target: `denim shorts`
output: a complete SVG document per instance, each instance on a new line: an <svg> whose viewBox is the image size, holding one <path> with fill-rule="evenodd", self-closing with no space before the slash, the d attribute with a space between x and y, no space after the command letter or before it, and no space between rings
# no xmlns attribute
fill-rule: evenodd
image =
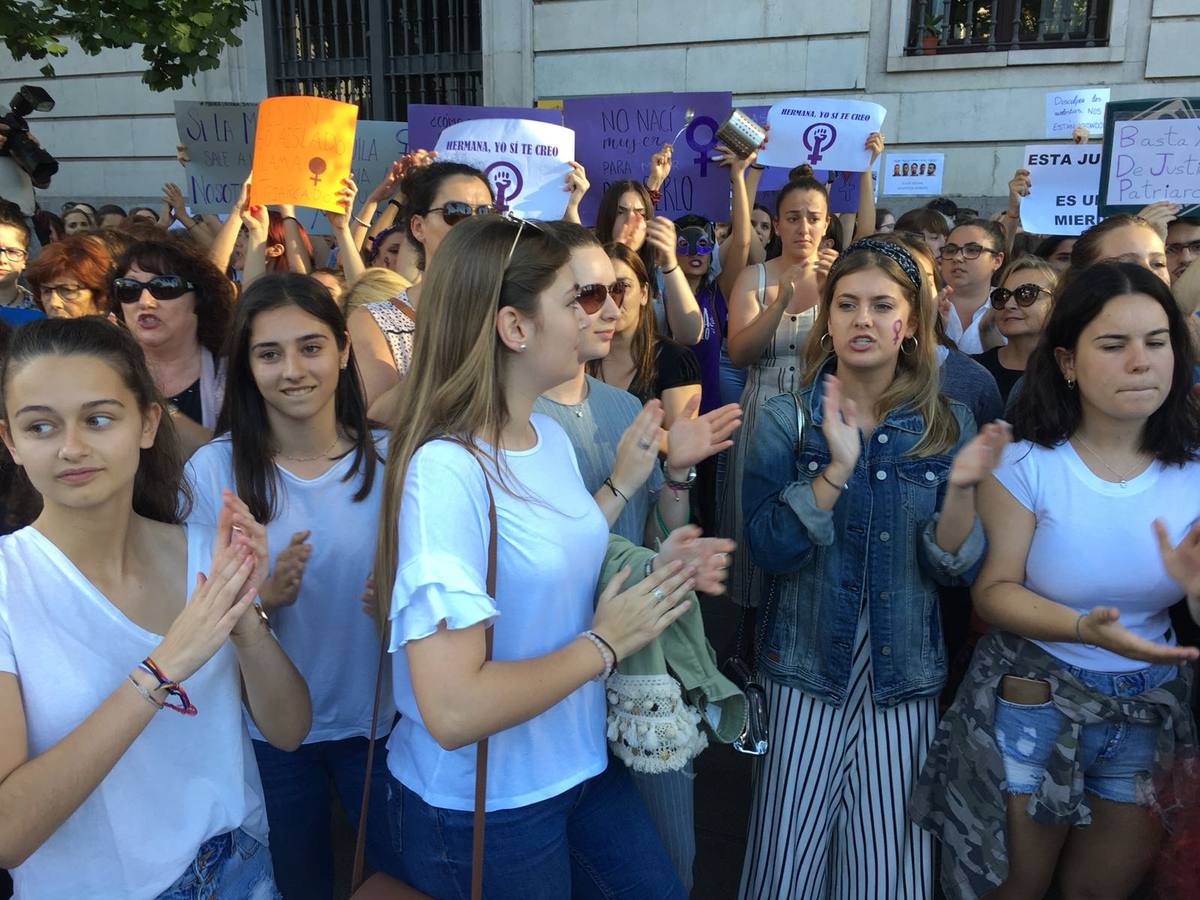
<svg viewBox="0 0 1200 900"><path fill-rule="evenodd" d="M1100 723L1084 725L1081 731L1078 762L1084 774L1085 790L1103 799L1119 802L1146 805L1147 799L1140 785L1151 775L1159 726L1126 723L1114 724ZM1035 793L1039 787L1066 717L1054 707L1053 700L1035 706L1015 703L997 696L994 723L995 736L1003 758L1008 792L1019 794ZM1103 673L1070 666L1062 667L1085 685L1106 696L1133 697L1178 677L1180 669L1173 665L1157 665L1133 672Z"/></svg>
<svg viewBox="0 0 1200 900"><path fill-rule="evenodd" d="M217 900L221 898L237 898L241 900L282 900L273 878L271 857L266 847L240 828L213 837L203 843L191 865L157 900Z"/></svg>

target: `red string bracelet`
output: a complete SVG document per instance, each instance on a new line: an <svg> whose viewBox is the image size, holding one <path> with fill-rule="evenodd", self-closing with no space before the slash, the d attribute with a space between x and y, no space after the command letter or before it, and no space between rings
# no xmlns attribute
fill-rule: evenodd
<svg viewBox="0 0 1200 900"><path fill-rule="evenodd" d="M184 715L193 716L198 715L198 710L191 702L186 692L180 683L170 680L150 656L142 662L140 667L159 681L159 688L165 689L169 695L173 695L181 701L177 704L164 700L163 706Z"/></svg>

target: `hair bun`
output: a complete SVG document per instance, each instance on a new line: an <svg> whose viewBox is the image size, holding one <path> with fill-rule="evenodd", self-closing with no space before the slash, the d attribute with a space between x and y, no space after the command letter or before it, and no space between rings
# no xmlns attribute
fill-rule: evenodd
<svg viewBox="0 0 1200 900"><path fill-rule="evenodd" d="M803 163L790 170L789 175L789 180L794 180L804 178L810 178L814 177L814 172L813 167L809 164Z"/></svg>

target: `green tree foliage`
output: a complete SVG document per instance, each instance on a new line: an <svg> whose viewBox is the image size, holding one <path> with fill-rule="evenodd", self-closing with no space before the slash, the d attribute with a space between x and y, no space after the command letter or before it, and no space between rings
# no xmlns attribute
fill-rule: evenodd
<svg viewBox="0 0 1200 900"><path fill-rule="evenodd" d="M61 57L69 51L63 40L72 38L86 54L94 55L107 48L127 48L140 43L147 67L142 80L154 91L180 88L185 78L218 67L222 48L241 45L236 30L248 15L251 0L5 0L0 3L0 38L15 59ZM41 70L48 78L55 73L49 60Z"/></svg>

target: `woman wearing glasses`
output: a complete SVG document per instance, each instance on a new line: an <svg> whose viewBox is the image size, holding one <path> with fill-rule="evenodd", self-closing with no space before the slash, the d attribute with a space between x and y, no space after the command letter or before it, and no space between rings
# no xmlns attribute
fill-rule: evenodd
<svg viewBox="0 0 1200 900"><path fill-rule="evenodd" d="M1005 236L999 225L986 219L970 219L956 226L950 233L941 250L940 267L943 280L951 289L949 314L945 324L948 336L963 353L982 354L984 347L981 332L982 320L987 311L993 280L1004 261Z"/></svg>
<svg viewBox="0 0 1200 900"><path fill-rule="evenodd" d="M425 271L443 239L454 225L472 216L495 212L491 187L480 171L470 166L449 162L436 162L411 170L402 181L403 206L398 217L398 223L417 252L419 269ZM375 405L406 374L412 358L416 311L423 290L419 281L390 299L365 305L351 314L348 320L372 417L386 421L391 400Z"/></svg>
<svg viewBox="0 0 1200 900"><path fill-rule="evenodd" d="M104 315L108 309L109 272L113 261L102 241L90 235L73 235L42 249L26 270L26 279L37 301L48 316L54 318L73 318L88 315Z"/></svg>
<svg viewBox="0 0 1200 900"><path fill-rule="evenodd" d="M234 290L230 281L204 254L179 240L138 242L123 253L116 263L109 302L110 310L126 325L143 350L158 389L165 396L186 458L212 437L224 394L224 363L219 356L232 318Z"/></svg>
<svg viewBox="0 0 1200 900"><path fill-rule="evenodd" d="M1006 407L1013 387L1022 376L1051 309L1053 294L1058 282L1058 272L1046 261L1034 256L1025 256L1012 261L1002 271L998 280L1000 286L992 290L989 303L994 313L996 327L1008 343L990 349L973 357L995 377L1003 401Z"/></svg>

